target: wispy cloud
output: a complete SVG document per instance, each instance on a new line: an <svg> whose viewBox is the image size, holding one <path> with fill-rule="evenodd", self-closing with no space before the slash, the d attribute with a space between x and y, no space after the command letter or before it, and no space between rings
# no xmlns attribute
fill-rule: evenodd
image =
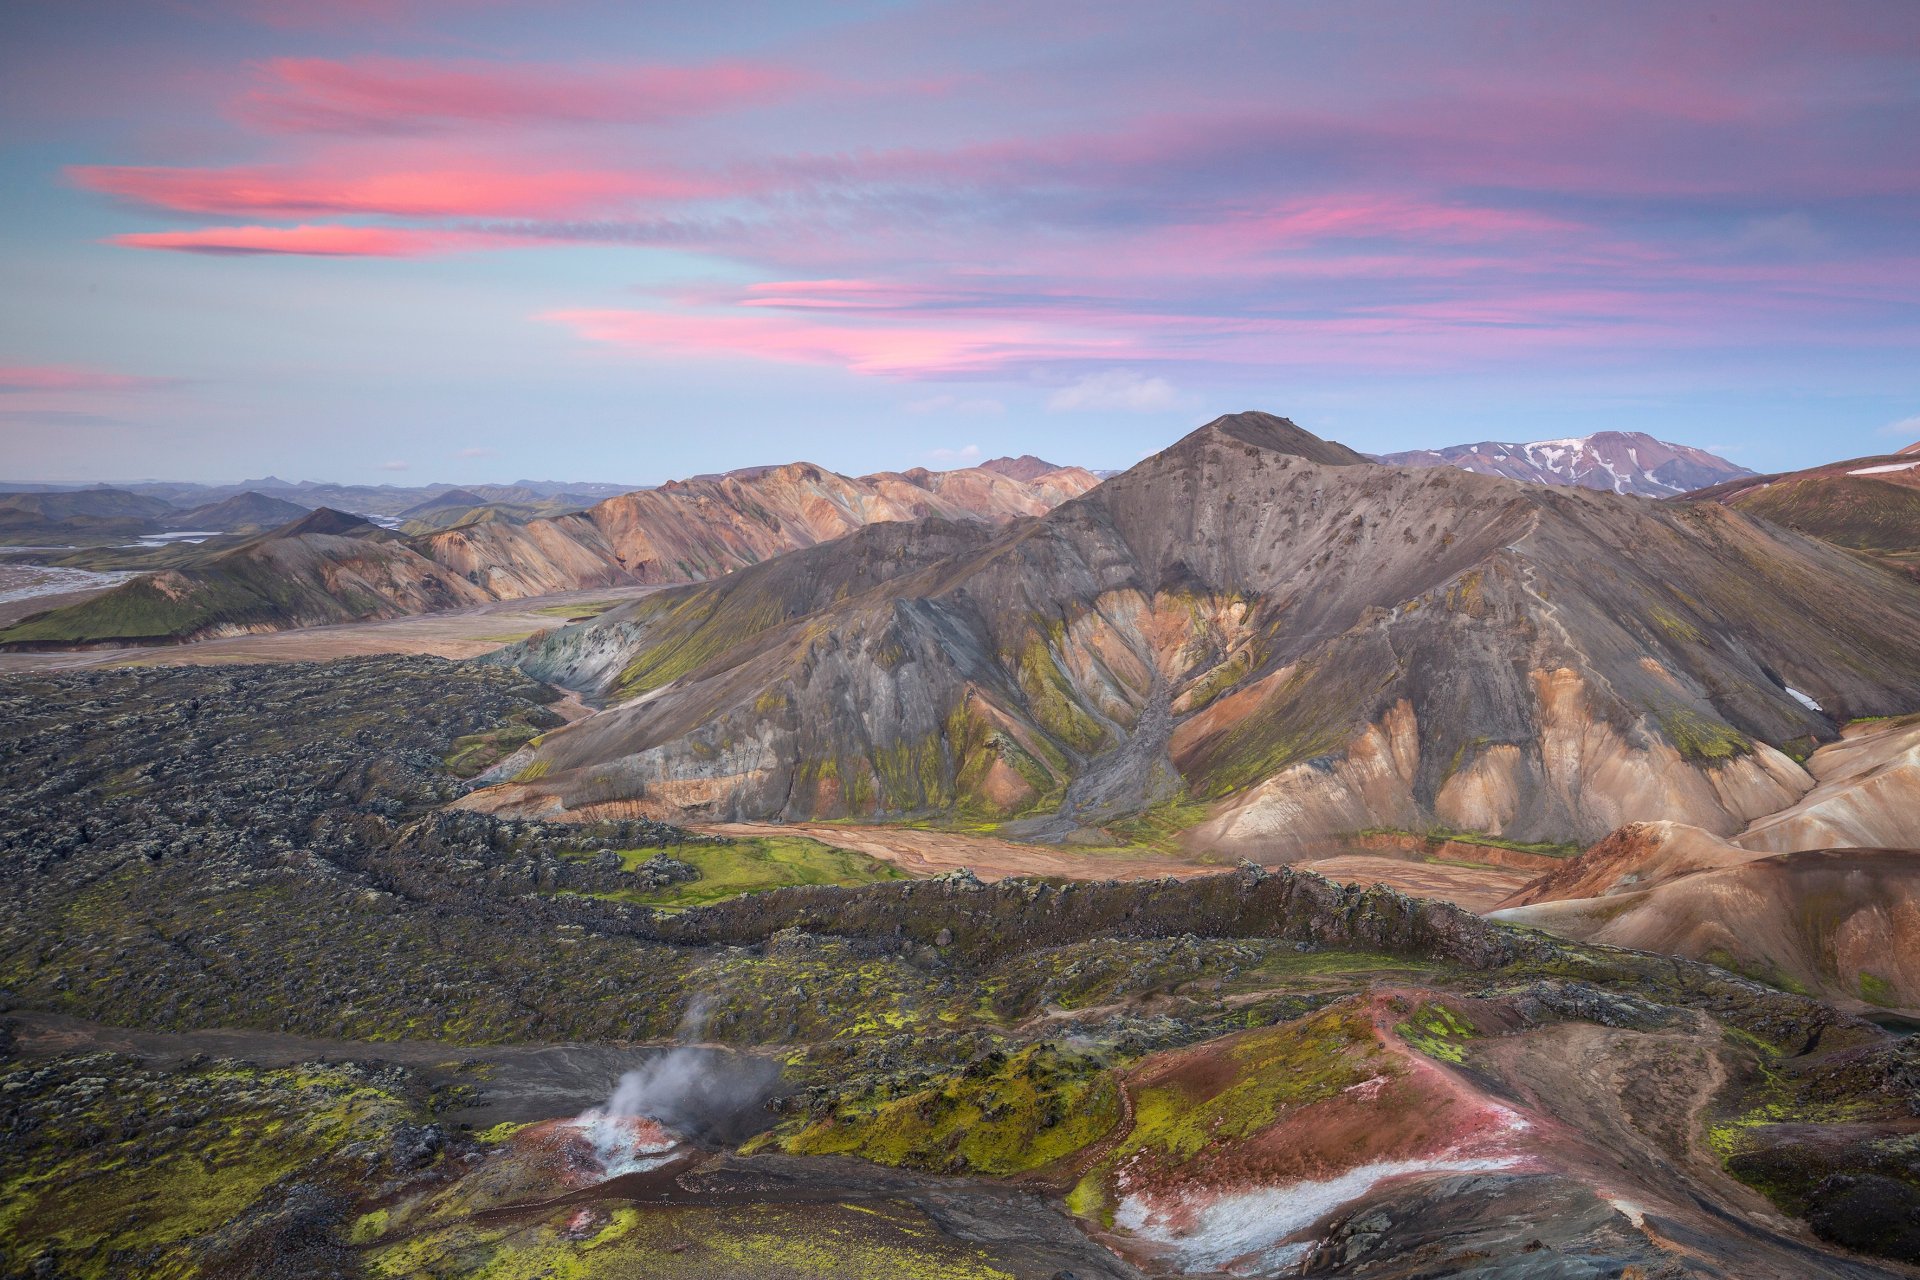
<svg viewBox="0 0 1920 1280"><path fill-rule="evenodd" d="M523 63L369 57L348 61L313 58L278 58L259 67L259 85L235 106L237 117L250 124L277 132L355 134L414 133L476 125L655 123L770 101L790 93L809 79L792 67L748 61L725 61L691 65L637 64L550 65Z"/></svg>
<svg viewBox="0 0 1920 1280"><path fill-rule="evenodd" d="M1163 378L1144 375L1131 370L1117 369L1085 376L1049 396L1047 404L1050 409L1064 412L1107 411L1140 413L1168 411L1182 406L1183 398L1174 386Z"/></svg>
<svg viewBox="0 0 1920 1280"><path fill-rule="evenodd" d="M169 232L132 233L111 237L112 243L128 247L221 256L276 255L323 257L367 257L386 258L417 257L475 247L491 239L470 233L432 231L422 229L332 225L301 225L290 227L240 226Z"/></svg>
<svg viewBox="0 0 1920 1280"><path fill-rule="evenodd" d="M1876 433L1881 436L1903 439L1920 439L1920 415L1915 415L1892 422L1880 428Z"/></svg>
<svg viewBox="0 0 1920 1280"><path fill-rule="evenodd" d="M692 176L641 170L574 170L497 168L353 170L331 165L206 168L180 168L145 166L73 166L66 173L76 185L143 205L186 212L238 216L376 215L412 218L458 217L552 219L589 218L655 200L682 199L713 192L716 187Z"/></svg>
<svg viewBox="0 0 1920 1280"><path fill-rule="evenodd" d="M71 365L0 365L0 392L131 391L159 389L174 385L173 380L126 374Z"/></svg>
<svg viewBox="0 0 1920 1280"><path fill-rule="evenodd" d="M404 472L410 469L411 463L405 460L390 460L379 464L379 470L387 472Z"/></svg>
<svg viewBox="0 0 1920 1280"><path fill-rule="evenodd" d="M493 447L481 446L461 448L457 451L456 456L463 459L478 459L495 457L499 455L499 450Z"/></svg>
<svg viewBox="0 0 1920 1280"><path fill-rule="evenodd" d="M929 460L948 466L969 466L978 461L983 453L977 444L968 444L957 448L938 447L928 451L927 456Z"/></svg>

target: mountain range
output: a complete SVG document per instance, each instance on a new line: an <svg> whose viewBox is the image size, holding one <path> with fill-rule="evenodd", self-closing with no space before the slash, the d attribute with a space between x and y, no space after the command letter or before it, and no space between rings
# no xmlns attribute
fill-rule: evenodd
<svg viewBox="0 0 1920 1280"><path fill-rule="evenodd" d="M996 529L939 521L879 526L705 583L662 592L503 652L499 659L581 691L608 708L526 747L464 803L502 813L744 818L972 816L1028 838L1077 839L1144 820L1181 827L1192 846L1264 856L1368 829L1474 831L1520 841L1591 843L1628 819L1671 818L1725 834L1790 804L1814 785L1799 761L1846 720L1920 706L1920 587L1842 549L1710 502L1676 504L1434 468L1386 466L1267 414L1228 415L1043 517Z"/></svg>
<svg viewBox="0 0 1920 1280"><path fill-rule="evenodd" d="M518 521L485 507L463 523L410 536L381 528L365 518L324 507L268 534L164 552L164 567L92 598L38 615L0 632L0 646L84 645L106 641L161 643L407 614L592 587L695 581L833 539L873 522L939 517L996 523L1039 514L1098 483L1078 468L1049 468L1028 483L984 468L842 476L812 464L798 463L626 493L579 511Z"/></svg>

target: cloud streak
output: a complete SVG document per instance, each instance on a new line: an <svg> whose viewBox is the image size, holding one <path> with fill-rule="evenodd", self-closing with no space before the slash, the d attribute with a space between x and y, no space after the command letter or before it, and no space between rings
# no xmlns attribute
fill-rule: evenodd
<svg viewBox="0 0 1920 1280"><path fill-rule="evenodd" d="M467 126L568 125L618 123L661 123L777 100L799 89L809 78L791 67L748 61L724 61L693 65L643 64L552 65L367 57L348 61L314 58L278 58L259 67L259 84L236 103L233 112L242 122L271 132L376 135L439 132Z"/></svg>

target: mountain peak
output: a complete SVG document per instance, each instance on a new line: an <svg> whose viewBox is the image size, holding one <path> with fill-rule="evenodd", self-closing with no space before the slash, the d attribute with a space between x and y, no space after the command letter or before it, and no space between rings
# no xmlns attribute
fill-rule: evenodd
<svg viewBox="0 0 1920 1280"><path fill-rule="evenodd" d="M1057 465L1031 454L1024 454L1018 457L999 457L977 464L977 469L988 471L1019 481L1029 483L1043 475L1063 469Z"/></svg>
<svg viewBox="0 0 1920 1280"><path fill-rule="evenodd" d="M312 534L357 537L379 532L379 527L361 516L322 506L300 518L272 531L269 536L275 538L289 538Z"/></svg>
<svg viewBox="0 0 1920 1280"><path fill-rule="evenodd" d="M1289 419L1260 411L1243 411L1218 417L1192 433L1182 441L1224 437L1265 450L1297 456L1312 462L1333 466L1371 464L1372 460L1345 445L1323 439L1300 427Z"/></svg>

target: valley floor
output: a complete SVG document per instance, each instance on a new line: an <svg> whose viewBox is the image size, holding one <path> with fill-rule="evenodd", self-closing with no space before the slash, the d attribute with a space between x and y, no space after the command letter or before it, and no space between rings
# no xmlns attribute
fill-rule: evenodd
<svg viewBox="0 0 1920 1280"><path fill-rule="evenodd" d="M66 670L101 666L142 665L186 666L246 662L306 662L389 654L427 655L455 659L472 658L521 640L538 631L576 621L660 589L651 585L584 590L491 603L468 609L210 640L188 645L156 647L106 647L76 651L0 652L0 673ZM44 599L3 606L17 610L12 617L0 611L0 624L50 606ZM52 601L67 604L85 595Z"/></svg>

